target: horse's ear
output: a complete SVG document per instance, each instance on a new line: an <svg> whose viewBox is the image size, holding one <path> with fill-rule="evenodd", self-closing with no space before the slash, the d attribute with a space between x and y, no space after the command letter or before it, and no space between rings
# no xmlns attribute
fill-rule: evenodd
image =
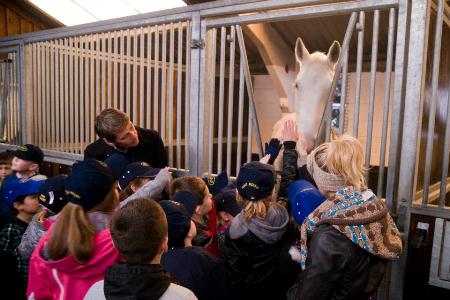
<svg viewBox="0 0 450 300"><path fill-rule="evenodd" d="M334 41L332 45L330 47L327 54L328 61L331 66L334 66L337 62L338 61L341 49L341 47L338 41Z"/></svg>
<svg viewBox="0 0 450 300"><path fill-rule="evenodd" d="M298 63L301 63L301 61L309 57L310 55L310 54L306 48L301 38L299 36L296 41L295 52L296 59Z"/></svg>

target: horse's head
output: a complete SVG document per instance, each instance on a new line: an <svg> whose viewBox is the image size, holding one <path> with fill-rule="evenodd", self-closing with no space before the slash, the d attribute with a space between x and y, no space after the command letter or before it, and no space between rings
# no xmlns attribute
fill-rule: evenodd
<svg viewBox="0 0 450 300"><path fill-rule="evenodd" d="M341 48L338 42L334 41L330 47L327 54L320 52L309 53L304 44L301 38L297 38L295 49L295 53L296 59L300 66L299 72L296 77L294 85L295 91L295 109L297 116L297 123L299 130L303 132L308 140L309 148L313 147L315 141L332 83L333 78L335 71L335 67L338 60Z"/></svg>

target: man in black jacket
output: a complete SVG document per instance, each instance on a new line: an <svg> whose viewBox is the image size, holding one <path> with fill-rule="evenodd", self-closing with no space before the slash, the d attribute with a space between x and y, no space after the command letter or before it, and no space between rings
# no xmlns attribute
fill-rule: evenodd
<svg viewBox="0 0 450 300"><path fill-rule="evenodd" d="M162 168L167 166L167 157L165 151L163 142L157 131L135 127L126 114L113 108L109 108L102 111L95 119L95 131L99 138L97 141L87 146L84 152L84 158L94 158L98 160L103 161L111 155L117 152L123 153L128 158L130 162L140 161L145 162L156 168Z"/></svg>

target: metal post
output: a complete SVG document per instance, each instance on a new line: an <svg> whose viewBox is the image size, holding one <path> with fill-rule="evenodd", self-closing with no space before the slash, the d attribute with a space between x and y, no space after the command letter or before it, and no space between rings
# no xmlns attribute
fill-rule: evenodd
<svg viewBox="0 0 450 300"><path fill-rule="evenodd" d="M234 26L231 26L230 37L230 54L229 73L229 77L228 100L228 112L227 116L228 120L227 135L227 174L230 174L231 170L231 163L232 145L233 113L234 86L234 74L235 52L235 30Z"/></svg>
<svg viewBox="0 0 450 300"><path fill-rule="evenodd" d="M357 139L358 135L359 121L360 106L361 84L362 65L363 53L364 40L365 14L362 10L359 15L359 20L357 25L359 30L358 35L357 61L356 74L356 84L355 82L356 87L354 107L353 124L353 134Z"/></svg>
<svg viewBox="0 0 450 300"><path fill-rule="evenodd" d="M182 22L179 22L177 28L178 35L178 39L177 46L178 44L177 67L177 103L176 108L177 106L176 113L176 147L177 151L176 162L176 166L179 170L181 167L181 122L182 110L181 106L182 96L182 70L183 66L182 62L183 54L182 49L183 51L183 31Z"/></svg>
<svg viewBox="0 0 450 300"><path fill-rule="evenodd" d="M218 135L217 139L218 145L217 168L217 173L220 173L222 170L222 163L223 157L222 153L223 142L222 137L223 139L223 128L224 100L224 96L225 64L226 31L226 27L221 27L220 54L219 87L219 100L218 115L219 113L218 122Z"/></svg>
<svg viewBox="0 0 450 300"><path fill-rule="evenodd" d="M216 73L215 69L216 65L216 51L217 29L213 28L210 32L211 36L210 41L210 49L209 73L210 77L209 88L209 131L208 146L209 144L208 151L208 174L212 174L213 160L214 134L214 130L215 102L215 87Z"/></svg>

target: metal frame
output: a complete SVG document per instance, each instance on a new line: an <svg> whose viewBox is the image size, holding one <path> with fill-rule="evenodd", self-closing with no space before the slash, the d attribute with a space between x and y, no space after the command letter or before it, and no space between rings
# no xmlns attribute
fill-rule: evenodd
<svg viewBox="0 0 450 300"><path fill-rule="evenodd" d="M435 286L442 288L450 289L450 238L445 239L449 236L450 224L450 220L445 220L441 218L437 218L435 222L435 228L434 232L432 254L430 271L429 278L429 284ZM444 268L449 273L448 278L441 278L440 273Z"/></svg>

